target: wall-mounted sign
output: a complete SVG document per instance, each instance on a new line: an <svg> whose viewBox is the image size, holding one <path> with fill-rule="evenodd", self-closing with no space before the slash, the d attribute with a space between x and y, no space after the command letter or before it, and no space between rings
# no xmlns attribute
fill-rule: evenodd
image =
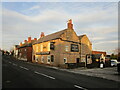
<svg viewBox="0 0 120 90"><path fill-rule="evenodd" d="M79 52L79 46L76 44L71 44L71 52Z"/></svg>
<svg viewBox="0 0 120 90"><path fill-rule="evenodd" d="M49 52L36 52L36 55L49 55L51 53Z"/></svg>

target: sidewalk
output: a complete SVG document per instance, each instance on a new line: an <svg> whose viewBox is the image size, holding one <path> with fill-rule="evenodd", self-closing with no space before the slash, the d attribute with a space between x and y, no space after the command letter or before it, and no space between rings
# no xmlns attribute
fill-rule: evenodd
<svg viewBox="0 0 120 90"><path fill-rule="evenodd" d="M110 80L117 81L118 82L119 81L120 83L120 75L118 75L117 68L118 67L107 67L102 69L100 68L96 68L88 69L84 67L77 68L73 69L63 69L59 67L50 66L46 65L42 65L34 63L34 64L46 67L59 70L70 72L84 75L95 77L97 77Z"/></svg>
<svg viewBox="0 0 120 90"><path fill-rule="evenodd" d="M80 74L86 75L90 76L103 78L106 79L115 81L119 81L120 83L120 75L118 75L117 68L118 67L107 67L102 69L100 68L89 69L83 68L69 69L62 69L62 70L75 73Z"/></svg>

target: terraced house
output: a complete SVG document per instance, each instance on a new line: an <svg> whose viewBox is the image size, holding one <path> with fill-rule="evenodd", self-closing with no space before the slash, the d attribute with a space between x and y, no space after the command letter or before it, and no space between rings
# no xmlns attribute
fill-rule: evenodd
<svg viewBox="0 0 120 90"><path fill-rule="evenodd" d="M32 58L32 62L36 62L42 64L46 64L50 65L63 67L65 68L69 67L70 64L74 64L82 62L81 61L80 56L81 52L79 51L81 51L80 44L81 46L80 39L77 35L73 28L72 20L70 19L67 24L67 28L65 29L52 34L44 36L44 34L42 34L40 38L35 42L34 42L32 46L33 46Z"/></svg>
<svg viewBox="0 0 120 90"><path fill-rule="evenodd" d="M37 39L38 38L34 38L32 41L31 37L28 37L28 40L24 40L24 43L21 42L19 46L17 48L18 51L17 58L21 60L28 61L32 62L32 43L36 41Z"/></svg>

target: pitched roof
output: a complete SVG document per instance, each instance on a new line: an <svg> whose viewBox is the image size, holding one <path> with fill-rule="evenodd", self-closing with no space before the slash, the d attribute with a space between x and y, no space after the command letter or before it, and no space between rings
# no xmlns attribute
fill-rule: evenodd
<svg viewBox="0 0 120 90"><path fill-rule="evenodd" d="M35 44L47 41L55 39L60 38L60 36L68 29L64 29L64 30L50 34L41 38L39 38L36 42L32 43Z"/></svg>
<svg viewBox="0 0 120 90"><path fill-rule="evenodd" d="M78 36L79 39L81 40L83 36L87 36L85 34L83 35Z"/></svg>
<svg viewBox="0 0 120 90"><path fill-rule="evenodd" d="M31 42L30 43L26 42L21 45L23 46L18 46L18 48L29 47L33 46L32 45L35 41L36 40L31 40Z"/></svg>

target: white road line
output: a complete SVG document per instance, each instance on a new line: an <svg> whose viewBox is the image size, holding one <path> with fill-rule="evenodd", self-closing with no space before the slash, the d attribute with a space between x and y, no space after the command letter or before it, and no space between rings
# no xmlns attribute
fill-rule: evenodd
<svg viewBox="0 0 120 90"><path fill-rule="evenodd" d="M30 70L28 68L21 66L19 67L26 70Z"/></svg>
<svg viewBox="0 0 120 90"><path fill-rule="evenodd" d="M88 90L88 89L81 87L77 85L75 85L73 86L84 90Z"/></svg>
<svg viewBox="0 0 120 90"><path fill-rule="evenodd" d="M34 71L34 73L47 77L52 79L56 79L55 78L42 73L40 73L36 71Z"/></svg>
<svg viewBox="0 0 120 90"><path fill-rule="evenodd" d="M14 66L17 66L17 64L13 63Z"/></svg>

